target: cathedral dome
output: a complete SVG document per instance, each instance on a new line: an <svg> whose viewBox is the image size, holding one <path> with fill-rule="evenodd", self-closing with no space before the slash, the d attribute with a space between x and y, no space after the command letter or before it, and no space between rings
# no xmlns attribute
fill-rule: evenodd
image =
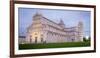
<svg viewBox="0 0 100 58"><path fill-rule="evenodd" d="M64 29L65 25L62 19L61 19L59 23L58 24L62 27L63 27Z"/></svg>

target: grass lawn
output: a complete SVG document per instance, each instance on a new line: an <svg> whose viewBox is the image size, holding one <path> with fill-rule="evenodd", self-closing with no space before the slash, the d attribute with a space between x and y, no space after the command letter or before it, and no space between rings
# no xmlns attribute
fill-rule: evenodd
<svg viewBox="0 0 100 58"><path fill-rule="evenodd" d="M33 44L19 44L19 50L28 49L37 49L50 48L62 48L67 47L65 48L70 47L81 47L90 46L90 41L85 41L87 42L70 42L58 43L45 43Z"/></svg>

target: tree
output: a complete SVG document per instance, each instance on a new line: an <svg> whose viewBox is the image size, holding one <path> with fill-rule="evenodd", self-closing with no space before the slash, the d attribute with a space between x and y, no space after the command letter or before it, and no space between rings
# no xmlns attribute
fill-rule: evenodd
<svg viewBox="0 0 100 58"><path fill-rule="evenodd" d="M83 41L86 42L87 41L85 37L83 37Z"/></svg>

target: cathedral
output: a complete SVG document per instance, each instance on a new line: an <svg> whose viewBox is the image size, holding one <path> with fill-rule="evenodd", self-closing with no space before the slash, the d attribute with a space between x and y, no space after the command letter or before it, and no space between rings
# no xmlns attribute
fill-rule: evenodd
<svg viewBox="0 0 100 58"><path fill-rule="evenodd" d="M65 25L63 21L64 20L60 20L60 22L58 23L54 22L51 20L45 17L41 14L40 13L36 13L33 17L32 22L30 26L28 26L27 30L27 34L25 38L26 43L54 43L69 42L82 42L83 40L83 22L81 21L79 21L77 25L72 27L67 28L66 26L65 28Z"/></svg>

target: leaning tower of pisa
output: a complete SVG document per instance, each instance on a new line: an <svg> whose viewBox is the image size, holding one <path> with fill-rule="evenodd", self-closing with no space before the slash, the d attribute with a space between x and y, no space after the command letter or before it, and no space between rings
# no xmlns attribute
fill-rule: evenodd
<svg viewBox="0 0 100 58"><path fill-rule="evenodd" d="M84 30L83 32L83 30L84 26L82 21L79 21L78 26L78 39L79 41L83 41Z"/></svg>

